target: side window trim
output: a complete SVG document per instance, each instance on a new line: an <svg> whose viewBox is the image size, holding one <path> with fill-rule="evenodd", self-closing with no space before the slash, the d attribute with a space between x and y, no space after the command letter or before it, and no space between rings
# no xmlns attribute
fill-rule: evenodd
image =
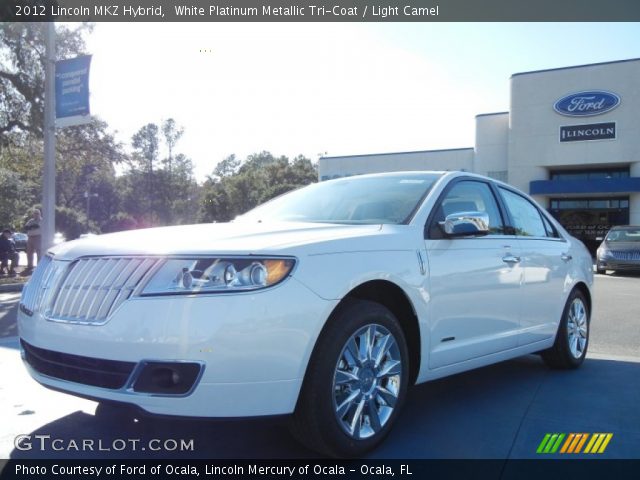
<svg viewBox="0 0 640 480"><path fill-rule="evenodd" d="M512 217L504 199L500 191L502 187L501 185L498 185L494 182L490 182L490 185L497 202L503 218L503 222L505 231L505 235L516 236L516 231Z"/></svg>
<svg viewBox="0 0 640 480"><path fill-rule="evenodd" d="M540 213L544 220L550 225L553 230L554 236L552 237L546 237L550 240L568 242L568 241L557 228L554 224L554 220L551 214L543 209L540 209Z"/></svg>
<svg viewBox="0 0 640 480"><path fill-rule="evenodd" d="M504 185L496 185L496 188L500 197L500 200L503 205L509 219L509 230L520 239L532 239L540 240L540 239L552 241L562 241L566 242L566 240L555 227L551 221L547 218L546 213L539 207L537 203L530 200L517 191ZM536 209L546 232L548 223L553 229L554 236L547 235L543 237L539 236L535 236L517 235L517 230L514 222L502 193L500 190L504 190L518 196L526 201Z"/></svg>
<svg viewBox="0 0 640 480"><path fill-rule="evenodd" d="M539 213L540 213L545 229L548 238L557 238L558 236L557 232L555 228L545 215L540 211Z"/></svg>

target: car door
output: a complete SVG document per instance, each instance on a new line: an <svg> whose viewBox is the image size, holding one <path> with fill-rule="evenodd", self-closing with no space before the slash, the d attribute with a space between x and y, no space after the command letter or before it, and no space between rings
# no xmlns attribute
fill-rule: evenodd
<svg viewBox="0 0 640 480"><path fill-rule="evenodd" d="M461 177L463 180L454 180L442 194L430 216L425 229L425 245L428 257L430 289L429 302L430 326L430 368L438 368L517 347L519 326L520 302L520 288L523 272L517 261L520 254L515 237L505 233L505 220L497 200L495 191L489 182ZM461 211L472 211L488 213L490 231L489 235L447 238L439 224L447 215Z"/></svg>
<svg viewBox="0 0 640 480"><path fill-rule="evenodd" d="M569 253L570 243L559 235L556 229L538 206L524 196L508 188L499 187L499 191L507 210L510 224L515 230L521 253L520 264L524 271L522 292L523 306L521 318L521 332L518 344L524 345L547 339L555 334L564 306L564 286L572 259Z"/></svg>

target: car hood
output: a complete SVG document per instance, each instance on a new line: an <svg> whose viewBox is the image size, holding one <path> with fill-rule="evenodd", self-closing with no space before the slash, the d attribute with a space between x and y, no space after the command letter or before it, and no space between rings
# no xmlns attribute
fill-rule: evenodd
<svg viewBox="0 0 640 480"><path fill-rule="evenodd" d="M238 223L204 224L143 229L96 236L63 243L48 250L58 258L70 260L83 256L122 255L215 254L298 254L303 248L305 253L321 253L336 252L356 249L361 250L384 248L384 241L376 238L380 237L381 225L348 225L301 223Z"/></svg>
<svg viewBox="0 0 640 480"><path fill-rule="evenodd" d="M640 242L604 242L601 246L601 248L605 248L611 251L621 251L640 250Z"/></svg>

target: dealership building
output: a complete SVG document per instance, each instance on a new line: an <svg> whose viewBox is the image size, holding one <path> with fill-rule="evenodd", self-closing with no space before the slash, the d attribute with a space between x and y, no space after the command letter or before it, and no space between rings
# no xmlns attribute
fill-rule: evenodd
<svg viewBox="0 0 640 480"><path fill-rule="evenodd" d="M327 157L319 159L319 177L323 180L366 173L415 170L460 170L478 173L504 181L530 194L574 235L582 239L592 250L611 225L640 224L640 58L610 62L514 74L510 80L510 111L476 115L475 147L469 148Z"/></svg>

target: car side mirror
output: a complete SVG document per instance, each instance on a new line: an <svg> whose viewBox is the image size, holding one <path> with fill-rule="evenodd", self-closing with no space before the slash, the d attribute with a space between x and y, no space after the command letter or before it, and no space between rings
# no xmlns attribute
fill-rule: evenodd
<svg viewBox="0 0 640 480"><path fill-rule="evenodd" d="M445 221L439 223L446 236L451 237L456 237L480 235L485 235L489 233L489 217L487 213L474 211L472 212L458 212L446 216Z"/></svg>

